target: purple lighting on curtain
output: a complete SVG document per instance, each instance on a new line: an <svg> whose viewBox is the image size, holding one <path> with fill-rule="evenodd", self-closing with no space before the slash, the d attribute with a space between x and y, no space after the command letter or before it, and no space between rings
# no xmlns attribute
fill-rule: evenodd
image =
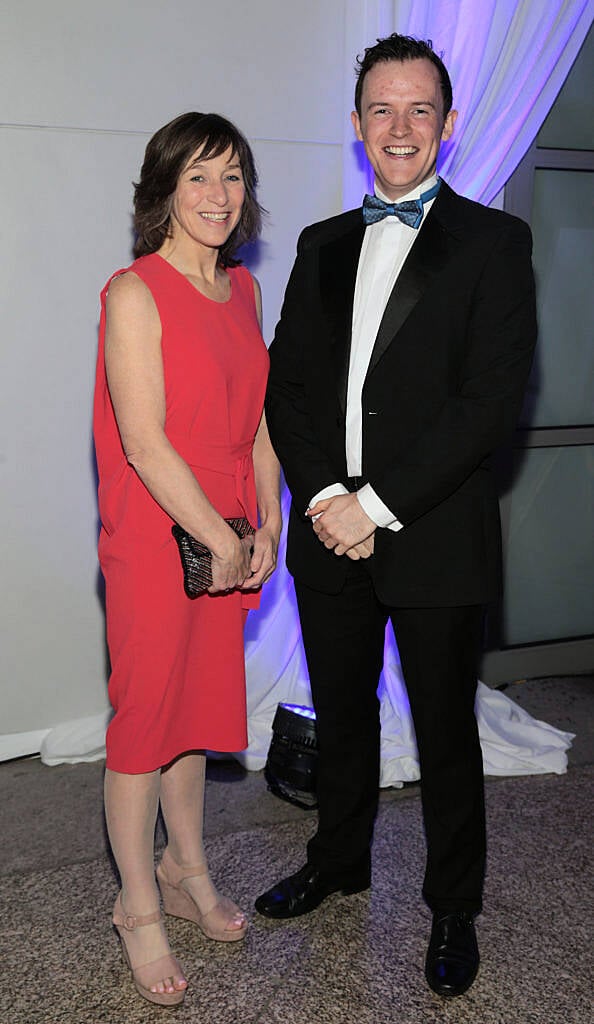
<svg viewBox="0 0 594 1024"><path fill-rule="evenodd" d="M488 205L503 187L534 140L564 82L594 19L594 0L479 0L398 0L394 4L393 31L433 41L434 50L442 56L452 78L455 108L460 113L452 140L442 150L439 171L456 191ZM348 206L355 194L369 190L366 175L353 161L345 176L344 194Z"/></svg>
<svg viewBox="0 0 594 1024"><path fill-rule="evenodd" d="M528 0L458 0L429 0L397 3L397 31L432 39L437 53L442 52L454 85L454 105L460 113L452 141L443 151L439 171L458 192L488 204L503 187L535 138L572 65L594 17L594 2L590 0L549 0L544 4ZM402 8L409 8L408 17Z"/></svg>

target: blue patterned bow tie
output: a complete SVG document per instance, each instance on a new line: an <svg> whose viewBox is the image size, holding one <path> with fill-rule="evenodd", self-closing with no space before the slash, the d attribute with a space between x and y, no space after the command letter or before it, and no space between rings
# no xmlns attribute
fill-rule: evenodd
<svg viewBox="0 0 594 1024"><path fill-rule="evenodd" d="M423 219L423 204L436 196L439 190L441 183L439 179L436 184L417 199L405 201L400 203L387 203L375 196L365 195L363 203L363 220L366 225L374 224L389 216L395 216L402 222L412 228L419 229Z"/></svg>

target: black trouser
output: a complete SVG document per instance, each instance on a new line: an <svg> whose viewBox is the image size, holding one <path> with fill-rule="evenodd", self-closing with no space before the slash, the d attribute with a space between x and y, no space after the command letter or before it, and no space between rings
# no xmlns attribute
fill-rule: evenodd
<svg viewBox="0 0 594 1024"><path fill-rule="evenodd" d="M377 688L383 661L385 627L389 618L395 633L415 728L420 759L422 804L427 844L427 861L423 893L433 911L480 910L485 861L485 829L482 760L474 709L484 609L480 606L433 608L386 607L377 600L364 559L350 565L347 583L339 595L326 595L296 583L297 597L317 724L319 825L308 847L308 860L324 872L340 877L367 864L378 800L380 733Z"/></svg>

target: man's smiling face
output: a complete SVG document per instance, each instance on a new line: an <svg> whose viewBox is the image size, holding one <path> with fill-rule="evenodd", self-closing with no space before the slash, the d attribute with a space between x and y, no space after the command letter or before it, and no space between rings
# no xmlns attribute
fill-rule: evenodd
<svg viewBox="0 0 594 1024"><path fill-rule="evenodd" d="M458 112L451 110L444 119L442 94L438 70L427 58L407 61L388 61L376 63L364 77L361 101L361 116L354 110L351 117L358 140L363 142L367 156L374 170L377 183L383 194L391 200L396 201L426 180L435 172L440 143L451 137Z"/></svg>

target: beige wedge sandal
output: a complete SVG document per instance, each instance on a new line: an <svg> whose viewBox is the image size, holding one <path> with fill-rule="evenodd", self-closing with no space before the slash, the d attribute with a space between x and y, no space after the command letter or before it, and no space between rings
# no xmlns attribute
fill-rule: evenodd
<svg viewBox="0 0 594 1024"><path fill-rule="evenodd" d="M161 892L164 910L169 915L189 920L195 923L205 936L216 941L238 941L244 938L248 927L247 919L236 905L227 897L219 896L214 906L205 913L201 912L196 902L183 886L184 879L208 875L208 870L204 865L190 868L179 867L166 847L156 872L158 884ZM228 926L241 915L244 919L243 925L237 929Z"/></svg>
<svg viewBox="0 0 594 1024"><path fill-rule="evenodd" d="M119 935L125 959L131 971L135 986L139 994L148 1001L162 1006L172 1006L181 1004L185 998L186 988L172 992L155 992L149 987L166 978L178 976L183 973L175 957L170 954L144 964L132 965L126 942L126 934L144 926L162 921L163 917L160 911L140 916L126 914L121 899L119 893L115 903L112 921Z"/></svg>

